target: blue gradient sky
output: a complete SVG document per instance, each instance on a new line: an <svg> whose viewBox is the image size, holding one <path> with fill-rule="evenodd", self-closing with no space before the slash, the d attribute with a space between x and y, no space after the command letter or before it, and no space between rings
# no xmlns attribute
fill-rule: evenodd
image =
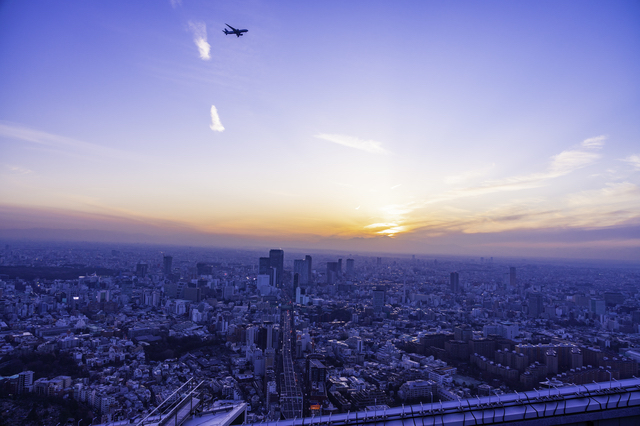
<svg viewBox="0 0 640 426"><path fill-rule="evenodd" d="M121 239L202 244L254 244L421 253L545 255L640 259L640 3L635 1L407 2L356 1L290 2L247 1L243 2L168 1L109 1L4 1L0 6L0 234L16 236L30 228L83 230L85 237ZM222 34L225 22L250 31L241 38Z"/></svg>

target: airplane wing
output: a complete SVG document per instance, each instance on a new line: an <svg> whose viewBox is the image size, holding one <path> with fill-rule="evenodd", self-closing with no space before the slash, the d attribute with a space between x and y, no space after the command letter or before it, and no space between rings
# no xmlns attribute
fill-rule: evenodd
<svg viewBox="0 0 640 426"><path fill-rule="evenodd" d="M234 31L234 32L238 30L228 24L224 24L226 25Z"/></svg>

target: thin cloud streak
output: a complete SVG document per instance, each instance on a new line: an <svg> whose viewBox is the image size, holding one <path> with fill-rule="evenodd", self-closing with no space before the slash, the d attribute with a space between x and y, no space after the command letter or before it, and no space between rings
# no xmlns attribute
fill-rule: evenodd
<svg viewBox="0 0 640 426"><path fill-rule="evenodd" d="M9 165L5 167L9 170L10 174L21 175L29 174L33 173L33 171L29 169L19 166L15 166Z"/></svg>
<svg viewBox="0 0 640 426"><path fill-rule="evenodd" d="M0 137L5 137L11 139L24 141L62 151L67 153L70 151L79 151L99 156L107 156L120 159L125 158L133 158L134 156L130 153L99 145L81 141L70 138L4 122L0 122Z"/></svg>
<svg viewBox="0 0 640 426"><path fill-rule="evenodd" d="M608 183L605 188L594 190L585 191L569 196L568 201L570 205L592 205L601 206L605 204L620 203L624 203L628 205L638 204L640 210L640 188L635 184L628 182L621 182L619 183Z"/></svg>
<svg viewBox="0 0 640 426"><path fill-rule="evenodd" d="M221 132L225 130L220 120L216 107L212 104L210 112L211 118L211 122L210 129L216 132Z"/></svg>
<svg viewBox="0 0 640 426"><path fill-rule="evenodd" d="M350 136L335 134L319 134L314 137L348 147L375 154L386 154L389 152L383 148L381 142L370 140L365 140Z"/></svg>
<svg viewBox="0 0 640 426"><path fill-rule="evenodd" d="M622 160L623 161L631 165L634 169L639 170L640 170L640 155L638 155L634 154L629 156Z"/></svg>
<svg viewBox="0 0 640 426"><path fill-rule="evenodd" d="M495 168L495 164L491 164L487 166L480 169L475 170L471 170L457 175L448 176L444 178L444 183L448 184L453 185L480 178L488 174L491 169Z"/></svg>
<svg viewBox="0 0 640 426"><path fill-rule="evenodd" d="M567 207L556 209L547 209L542 206L518 205L507 205L480 212L457 216L451 216L439 211L434 212L427 218L404 221L403 225L414 237L431 236L434 232L441 235L454 232L466 234L487 234L521 230L566 229L603 229L640 224L640 214L637 210L621 209L614 205L599 206L595 208L591 206Z"/></svg>
<svg viewBox="0 0 640 426"><path fill-rule="evenodd" d="M188 24L194 38L194 42L198 48L199 54L201 59L206 60L211 60L210 52L211 46L207 41L207 37L206 24L202 22L191 22L191 20Z"/></svg>
<svg viewBox="0 0 640 426"><path fill-rule="evenodd" d="M601 135L596 137L585 139L581 144L582 147L591 148L595 148L602 147L608 137L605 135Z"/></svg>
<svg viewBox="0 0 640 426"><path fill-rule="evenodd" d="M585 149L578 148L574 149L566 150L552 157L550 163L545 172L532 173L528 175L516 176L506 178L498 180L486 181L481 185L476 187L471 187L454 190L424 202L426 204L431 204L466 197L485 195L498 192L536 188L544 185L547 181L564 176L572 172L592 164L600 158L601 154L591 151L599 148L603 145L605 138L603 135L598 137L585 140L579 146Z"/></svg>

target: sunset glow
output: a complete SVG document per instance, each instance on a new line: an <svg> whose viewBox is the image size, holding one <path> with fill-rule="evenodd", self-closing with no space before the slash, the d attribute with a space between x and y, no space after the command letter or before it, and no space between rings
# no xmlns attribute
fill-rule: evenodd
<svg viewBox="0 0 640 426"><path fill-rule="evenodd" d="M226 4L197 1L167 2L6 2L0 9L0 53L4 64L0 86L0 236L32 239L33 229L82 230L83 238L110 239L207 245L281 245L395 252L538 255L547 247L569 257L585 255L579 248L591 247L590 256L634 259L640 250L640 6L634 2L501 2L485 3L297 2ZM226 21L251 30L242 37L227 37L220 32Z"/></svg>

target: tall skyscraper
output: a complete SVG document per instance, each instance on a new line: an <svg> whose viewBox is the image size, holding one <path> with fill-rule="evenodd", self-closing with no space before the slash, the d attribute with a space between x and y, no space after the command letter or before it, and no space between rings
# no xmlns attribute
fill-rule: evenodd
<svg viewBox="0 0 640 426"><path fill-rule="evenodd" d="M265 322L266 328L266 349L272 349L274 348L273 341L273 323L271 322Z"/></svg>
<svg viewBox="0 0 640 426"><path fill-rule="evenodd" d="M271 267L271 261L269 257L259 257L259 269L258 276L269 276L269 286L275 286L275 280L274 271Z"/></svg>
<svg viewBox="0 0 640 426"><path fill-rule="evenodd" d="M326 277L326 283L330 285L335 283L337 281L338 277L338 262L327 262Z"/></svg>
<svg viewBox="0 0 640 426"><path fill-rule="evenodd" d="M261 275L270 275L271 261L269 257L260 257L259 260L259 270L258 274Z"/></svg>
<svg viewBox="0 0 640 426"><path fill-rule="evenodd" d="M534 318L538 318L544 311L543 295L539 293L531 293L527 296L529 304L529 316Z"/></svg>
<svg viewBox="0 0 640 426"><path fill-rule="evenodd" d="M459 272L451 272L450 275L450 289L453 293L457 293L460 292L459 276Z"/></svg>
<svg viewBox="0 0 640 426"><path fill-rule="evenodd" d="M294 275L299 273L299 285L310 285L312 276L311 267L311 256L307 255L304 259L298 259L294 260Z"/></svg>
<svg viewBox="0 0 640 426"><path fill-rule="evenodd" d="M354 273L354 259L347 259L346 262L346 275L351 277Z"/></svg>
<svg viewBox="0 0 640 426"><path fill-rule="evenodd" d="M165 275L167 275L171 274L172 270L172 260L173 260L172 256L165 255L164 257L163 255L163 271Z"/></svg>
<svg viewBox="0 0 640 426"><path fill-rule="evenodd" d="M294 259L294 267L293 271L294 279L297 274L298 278L298 285L304 285L308 284L308 270L305 259ZM295 285L294 290L295 292Z"/></svg>
<svg viewBox="0 0 640 426"><path fill-rule="evenodd" d="M509 273L509 277L510 287L514 288L517 287L516 272L516 268L514 267L510 267Z"/></svg>
<svg viewBox="0 0 640 426"><path fill-rule="evenodd" d="M386 289L380 286L376 286L373 291L373 304L374 312L382 312L385 304Z"/></svg>
<svg viewBox="0 0 640 426"><path fill-rule="evenodd" d="M284 251L280 249L273 249L269 251L270 266L275 269L274 273L275 279L275 283L277 287L282 287L283 279L284 254Z"/></svg>
<svg viewBox="0 0 640 426"><path fill-rule="evenodd" d="M147 277L146 276L148 272L148 264L140 262L136 265L136 275L141 278Z"/></svg>
<svg viewBox="0 0 640 426"><path fill-rule="evenodd" d="M313 277L312 276L312 258L310 255L306 255L305 258L305 263L307 267L308 271L307 274L308 280L307 284L311 284L312 282Z"/></svg>
<svg viewBox="0 0 640 426"><path fill-rule="evenodd" d="M295 273L294 271L293 280L293 292L294 296L295 296L297 288L299 287L300 275L299 273Z"/></svg>

